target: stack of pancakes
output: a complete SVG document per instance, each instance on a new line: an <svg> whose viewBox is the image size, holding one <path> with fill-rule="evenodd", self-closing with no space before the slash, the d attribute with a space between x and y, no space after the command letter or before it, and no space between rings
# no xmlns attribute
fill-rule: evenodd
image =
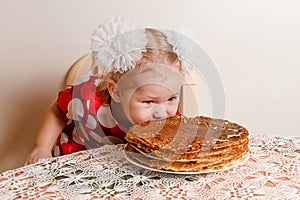
<svg viewBox="0 0 300 200"><path fill-rule="evenodd" d="M186 117L181 115L165 119L166 120L148 122L138 125L133 126L127 133L125 138L129 143L126 147L126 154L130 159L143 165L152 168L177 172L202 172L216 170L231 166L244 158L248 151L248 131L243 127L237 124L228 121L201 116L193 118Z"/></svg>

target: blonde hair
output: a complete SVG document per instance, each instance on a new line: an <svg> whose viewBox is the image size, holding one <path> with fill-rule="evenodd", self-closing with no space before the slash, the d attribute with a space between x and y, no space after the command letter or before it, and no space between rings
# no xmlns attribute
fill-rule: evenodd
<svg viewBox="0 0 300 200"><path fill-rule="evenodd" d="M151 28L147 28L145 31L148 41L146 47L146 52L143 52L140 60L136 64L136 68L137 68L148 63L161 64L165 65L169 65L176 68L177 70L182 71L181 64L179 59L177 55L173 50L173 46L167 42L167 38L162 32L156 29ZM110 104L111 98L107 88L107 85L110 80L112 80L117 83L117 82L126 72L123 73L119 72L112 72L108 73L103 73L102 79L97 88L101 95L100 97L101 101Z"/></svg>

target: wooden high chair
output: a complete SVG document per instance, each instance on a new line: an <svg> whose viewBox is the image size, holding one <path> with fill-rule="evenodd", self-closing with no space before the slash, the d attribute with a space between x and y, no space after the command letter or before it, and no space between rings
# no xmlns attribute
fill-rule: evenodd
<svg viewBox="0 0 300 200"><path fill-rule="evenodd" d="M180 102L179 107L180 113L186 116L190 116L192 117L198 115L197 99L194 94L197 94L197 86L195 82L196 81L188 81L192 83L188 84L184 84L181 89L180 98ZM93 66L95 66L93 62L92 55L90 54L86 54L78 59L70 68L66 76L65 83L65 87L70 87L75 82L77 78L83 75L87 75L89 73L96 73L99 69ZM191 80L190 76L189 79Z"/></svg>
<svg viewBox="0 0 300 200"><path fill-rule="evenodd" d="M81 57L72 65L67 73L65 81L65 86L68 87L72 86L74 82L75 82L77 78L83 75L87 75L92 69L94 65L93 62L92 55L90 54L85 54L85 55ZM95 68L94 70L96 70Z"/></svg>

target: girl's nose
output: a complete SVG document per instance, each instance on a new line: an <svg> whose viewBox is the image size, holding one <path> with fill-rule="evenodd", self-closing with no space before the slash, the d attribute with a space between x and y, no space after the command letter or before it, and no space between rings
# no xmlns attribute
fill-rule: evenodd
<svg viewBox="0 0 300 200"><path fill-rule="evenodd" d="M158 120L167 118L167 113L165 107L161 105L154 105L151 110L150 116L150 120Z"/></svg>

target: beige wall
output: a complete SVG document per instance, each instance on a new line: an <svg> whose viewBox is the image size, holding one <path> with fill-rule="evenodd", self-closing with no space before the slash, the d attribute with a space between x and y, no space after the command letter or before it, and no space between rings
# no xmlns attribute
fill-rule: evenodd
<svg viewBox="0 0 300 200"><path fill-rule="evenodd" d="M143 24L166 27L179 25L191 31L193 35L199 42L213 60L222 78L226 96L226 118L244 125L254 134L300 135L300 107L298 103L300 96L299 88L300 84L300 61L299 56L300 36L300 2L289 0L218 0L209 1L199 0L153 0L149 1L133 0L124 1L112 0L0 0L0 20L1 24L0 51L0 89L1 93L0 106L0 171L21 166L33 145L35 135L47 106L55 97L57 91L61 87L65 75L70 65L78 58L89 51L90 35L94 27L109 17L117 15L130 17L138 24ZM200 91L201 102L199 106L199 114L209 115L211 111L209 99L209 93L203 85Z"/></svg>

